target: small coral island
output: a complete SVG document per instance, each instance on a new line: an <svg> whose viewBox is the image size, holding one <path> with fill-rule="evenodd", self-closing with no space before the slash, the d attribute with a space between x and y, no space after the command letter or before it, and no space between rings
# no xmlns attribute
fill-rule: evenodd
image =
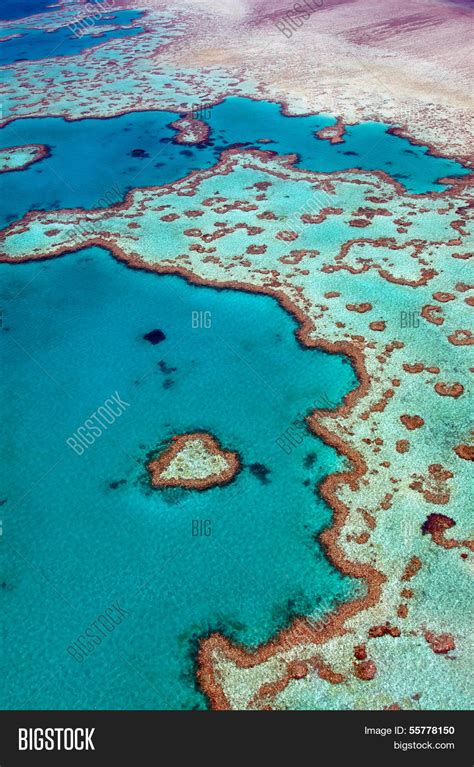
<svg viewBox="0 0 474 767"><path fill-rule="evenodd" d="M22 146L17 146L0 149L0 173L11 171L23 170L30 165L48 156L49 154L49 148L42 144L27 144Z"/></svg>
<svg viewBox="0 0 474 767"><path fill-rule="evenodd" d="M240 461L237 453L223 450L216 439L210 434L201 432L179 434L174 436L169 446L156 458L149 462L147 466L153 487L177 487L202 490L228 483L232 480L240 469Z"/></svg>

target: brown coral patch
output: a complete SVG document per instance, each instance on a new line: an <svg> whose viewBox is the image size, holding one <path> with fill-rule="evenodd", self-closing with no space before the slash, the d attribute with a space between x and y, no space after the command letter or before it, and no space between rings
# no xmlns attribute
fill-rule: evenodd
<svg viewBox="0 0 474 767"><path fill-rule="evenodd" d="M396 451L401 454L408 452L410 445L409 440L403 439L401 439L396 442Z"/></svg>
<svg viewBox="0 0 474 767"><path fill-rule="evenodd" d="M367 656L366 648L365 644L359 644L361 645L356 645L354 648L354 656L358 661L366 660Z"/></svg>
<svg viewBox="0 0 474 767"><path fill-rule="evenodd" d="M447 396L457 398L463 394L464 388L462 384L457 382L452 384L449 384L441 382L437 382L434 387L436 393L442 396Z"/></svg>
<svg viewBox="0 0 474 767"><path fill-rule="evenodd" d="M299 235L295 232L290 230L284 230L277 232L275 236L277 240L281 240L287 242L293 241L297 239Z"/></svg>
<svg viewBox="0 0 474 767"><path fill-rule="evenodd" d="M454 452L458 455L458 457L462 458L463 460L474 461L474 446L472 445L461 444L453 448Z"/></svg>
<svg viewBox="0 0 474 767"><path fill-rule="evenodd" d="M414 430L420 428L424 425L424 419L417 415L410 415L404 414L400 416L400 420L403 424L408 430Z"/></svg>
<svg viewBox="0 0 474 767"><path fill-rule="evenodd" d="M153 487L179 487L200 490L204 490L217 485L226 484L232 480L240 469L240 461L237 453L222 450L217 440L211 435L204 432L197 432L190 434L181 434L173 437L169 446L155 459L149 462L147 466ZM214 455L221 455L227 461L227 468L218 474L213 474L204 478L164 477L163 473L170 464L189 443L194 441L198 441L204 444L206 451Z"/></svg>
<svg viewBox="0 0 474 767"><path fill-rule="evenodd" d="M377 672L377 668L375 662L372 660L367 660L359 662L353 664L354 668L354 672L355 676L361 680L365 681L369 681L373 679Z"/></svg>
<svg viewBox="0 0 474 767"><path fill-rule="evenodd" d="M341 117L338 117L335 125L326 126L322 128L315 132L316 137L321 140L326 140L333 144L344 143L344 135L345 129L344 124Z"/></svg>
<svg viewBox="0 0 474 767"><path fill-rule="evenodd" d="M407 618L408 612L408 606L403 603L398 606L397 611L397 616L403 619Z"/></svg>
<svg viewBox="0 0 474 767"><path fill-rule="evenodd" d="M178 132L173 138L173 142L179 144L195 144L207 142L209 135L209 126L201 120L197 119L191 114L181 117L170 124L170 127Z"/></svg>
<svg viewBox="0 0 474 767"><path fill-rule="evenodd" d="M444 322L444 318L442 315L442 311L441 307L434 305L424 305L421 310L421 316L429 322L436 325L442 325Z"/></svg>
<svg viewBox="0 0 474 767"><path fill-rule="evenodd" d="M381 637L387 635L394 637L399 637L401 633L399 628L393 626L388 622L385 624L371 627L368 633L369 637L374 638Z"/></svg>
<svg viewBox="0 0 474 767"><path fill-rule="evenodd" d="M447 470L440 464L431 464L428 468L428 475L425 479L425 476L414 474L414 481L410 483L410 488L422 494L426 502L434 504L448 504L450 497L450 490L446 482L454 476L451 471Z"/></svg>
<svg viewBox="0 0 474 767"><path fill-rule="evenodd" d="M359 304L346 304L346 308L350 311L353 311L359 313L364 313L369 311L372 309L372 305L369 303L361 303Z"/></svg>
<svg viewBox="0 0 474 767"><path fill-rule="evenodd" d="M417 363L403 363L403 368L406 372L411 373L413 374L418 373L423 371L425 367L423 363L419 362Z"/></svg>
<svg viewBox="0 0 474 767"><path fill-rule="evenodd" d="M471 331L467 329L458 329L449 335L448 334L448 339L450 343L456 346L470 345L474 345L474 337Z"/></svg>
<svg viewBox="0 0 474 767"><path fill-rule="evenodd" d="M307 664L301 661L293 661L288 664L287 669L288 675L293 679L301 679L307 676L308 672L308 668Z"/></svg>
<svg viewBox="0 0 474 767"><path fill-rule="evenodd" d="M432 296L434 299L442 303L448 302L450 301L455 300L455 296L453 294L445 292L435 292Z"/></svg>
<svg viewBox="0 0 474 767"><path fill-rule="evenodd" d="M445 531L449 529L455 525L455 521L446 515L435 513L431 513L422 525L422 533L431 535L434 542L438 545L444 546L446 542L444 538Z"/></svg>
<svg viewBox="0 0 474 767"><path fill-rule="evenodd" d="M445 654L455 649L455 642L454 638L451 634L447 633L436 634L430 631L425 631L424 636L425 639L431 647L434 653L439 654Z"/></svg>
<svg viewBox="0 0 474 767"><path fill-rule="evenodd" d="M251 245L247 247L246 252L249 254L253 255L257 255L265 253L267 249L267 245L261 245L259 246L255 245Z"/></svg>
<svg viewBox="0 0 474 767"><path fill-rule="evenodd" d="M369 328L374 331L383 331L386 329L386 325L385 321L381 320L383 321L376 321L372 322L369 324Z"/></svg>
<svg viewBox="0 0 474 767"><path fill-rule="evenodd" d="M402 581L408 581L415 576L422 566L422 563L418 556L413 555L407 564L401 578Z"/></svg>
<svg viewBox="0 0 474 767"><path fill-rule="evenodd" d="M319 224L326 220L329 215L340 215L344 212L342 208L328 207L323 207L319 213L315 214L305 213L300 216L302 222L308 224Z"/></svg>
<svg viewBox="0 0 474 767"><path fill-rule="evenodd" d="M361 219L351 219L348 224L352 227L360 228L364 228L370 225L371 221L367 219Z"/></svg>

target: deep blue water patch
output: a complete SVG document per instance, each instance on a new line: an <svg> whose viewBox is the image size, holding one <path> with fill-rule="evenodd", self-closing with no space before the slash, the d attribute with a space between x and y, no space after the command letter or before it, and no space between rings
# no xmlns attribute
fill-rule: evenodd
<svg viewBox="0 0 474 767"><path fill-rule="evenodd" d="M59 6L54 7L56 0L2 0L0 11L0 21L7 21L24 18L29 16L51 11L57 11Z"/></svg>
<svg viewBox="0 0 474 767"><path fill-rule="evenodd" d="M101 32L101 25L126 25L131 24L143 15L142 11L116 11L110 18L103 16L86 30L91 33L78 36L74 34L74 23L69 26L62 27L50 32L44 30L22 27L8 28L8 34L19 33L20 37L0 42L0 65L4 66L23 60L37 60L52 57L61 57L74 55L108 40L134 36L144 31L140 25L129 28L119 28Z"/></svg>
<svg viewBox="0 0 474 767"><path fill-rule="evenodd" d="M280 437L296 418L329 398L335 406L357 382L347 358L301 347L294 336L295 322L271 297L194 286L177 277L130 270L96 247L52 261L0 266L3 327L0 331L1 393L5 407L2 440L3 557L1 566L3 634L1 708L189 708L206 706L193 678L194 651L198 637L218 627L235 639L254 646L287 624L293 614L322 610L355 593L355 583L333 569L313 536L329 523L332 515L315 490L322 476L341 467L342 459L308 431L292 451L282 449ZM145 468L148 454L176 433L207 429L227 448L239 451L244 468L230 485L201 492L151 489ZM116 393L127 407L80 456L65 442L105 401ZM74 642L116 601L128 613L115 631L96 644L89 636L82 641L88 656L77 662ZM142 339L153 327L162 329L166 338L156 347ZM193 536L194 521L208 521L209 536ZM206 327L196 328L192 318L208 311Z"/></svg>
<svg viewBox="0 0 474 767"><path fill-rule="evenodd" d="M135 112L112 118L71 121L49 117L16 120L0 130L0 147L31 143L45 143L51 147L51 156L19 173L2 174L6 201L3 212L3 225L17 219L30 210L45 210L76 207L91 208L108 206L112 202L119 202L129 189L168 183L185 176L193 170L209 167L217 161L222 151L237 143L283 154L298 153L298 166L311 170L328 172L357 167L367 170L384 170L403 184L410 192L423 193L442 190L437 178L468 173L467 169L455 161L430 155L425 147L412 145L406 140L387 133L387 126L379 123L363 123L347 128L345 143L335 144L315 138L314 132L334 122L326 115L285 117L277 104L232 96L211 109L209 121L211 131L208 144L200 146L185 146L172 142L177 133L168 126L179 116L175 113L159 111ZM271 144L258 144L261 138L273 140Z"/></svg>
<svg viewBox="0 0 474 767"><path fill-rule="evenodd" d="M7 21L25 18L34 15L47 12L56 12L61 9L59 1L53 0L2 0L0 11L0 21ZM101 0L88 0L88 4L94 4L101 5Z"/></svg>

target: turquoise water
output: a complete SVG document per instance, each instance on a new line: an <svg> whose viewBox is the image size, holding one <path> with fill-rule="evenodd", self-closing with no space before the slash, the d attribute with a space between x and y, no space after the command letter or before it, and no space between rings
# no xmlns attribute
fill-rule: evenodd
<svg viewBox="0 0 474 767"><path fill-rule="evenodd" d="M456 162L427 154L426 149L387 133L387 126L379 123L364 123L348 128L345 143L333 145L314 136L315 131L333 122L329 116L285 117L277 104L232 96L211 109L208 121L211 131L208 144L196 147L179 145L171 140L177 133L168 126L179 115L163 111L136 112L113 118L66 121L61 118L40 118L16 120L0 130L0 147L43 142L50 146L51 156L19 172L4 173L2 180L5 202L2 221L3 226L29 211L76 207L95 208L119 202L127 191L133 188L168 183L184 176L192 170L208 167L217 162L222 151L238 143L284 154L299 153L299 167L327 172L355 167L385 170L413 192L422 193L439 190L438 178L469 172ZM261 138L272 138L272 144L254 143ZM142 150L139 157L132 154L135 149Z"/></svg>
<svg viewBox="0 0 474 767"><path fill-rule="evenodd" d="M313 536L330 523L330 512L314 490L319 479L343 463L336 453L308 432L289 456L276 442L294 420L329 397L334 406L357 382L346 358L300 347L293 334L297 324L271 297L192 286L179 277L132 271L96 247L53 261L0 266L3 325L1 338L3 423L1 572L3 633L1 708L189 708L206 706L194 684L193 665L197 638L215 628L251 646L268 638L294 614L326 609L355 591L354 582L341 576L328 562ZM232 484L202 492L150 489L145 468L148 453L175 433L205 429L216 435L224 447L239 451L244 468ZM115 391L130 406L81 456L68 447L66 440ZM130 614L81 664L68 655L67 648L116 600ZM210 537L192 537L192 520L211 520ZM192 329L192 312L210 312L211 328ZM167 338L154 347L142 335L159 327Z"/></svg>
<svg viewBox="0 0 474 767"><path fill-rule="evenodd" d="M84 27L86 31L92 33L79 36L73 34L74 24L51 31L29 28L20 26L8 28L8 35L20 33L21 37L11 39L0 43L0 66L8 65L24 59L29 60L37 60L50 57L58 57L74 55L108 40L135 35L143 31L142 27L138 26L128 29L115 29L107 31L101 31L101 26L110 24L117 25L128 25L142 16L144 12L123 10L107 16L103 15L89 27Z"/></svg>

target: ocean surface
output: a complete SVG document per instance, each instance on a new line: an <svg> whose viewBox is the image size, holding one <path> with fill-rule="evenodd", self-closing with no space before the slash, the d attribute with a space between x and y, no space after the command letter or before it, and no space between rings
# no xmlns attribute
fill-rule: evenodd
<svg viewBox="0 0 474 767"><path fill-rule="evenodd" d="M340 575L327 560L314 536L330 523L331 512L318 495L315 485L328 473L343 465L344 460L301 426L291 429L299 444L290 450L282 434L314 406L335 405L357 382L347 358L301 347L294 336L296 322L270 297L192 286L181 278L130 270L96 247L52 261L0 266L3 325L1 338L3 424L2 481L2 615L4 620L1 708L187 708L206 706L193 681L197 638L216 628L251 646L265 640L299 613L321 615L336 603L354 593L359 584ZM227 448L239 451L243 468L230 485L201 492L176 489L152 490L145 467L150 453L175 433L208 430ZM65 441L115 392L127 405L121 416L80 456ZM128 612L122 623L81 663L66 650L115 601ZM167 338L152 346L142 336L159 327ZM210 536L193 536L193 520L206 521ZM209 327L192 327L200 316Z"/></svg>
<svg viewBox="0 0 474 767"><path fill-rule="evenodd" d="M21 171L3 174L5 204L0 223L4 226L29 211L79 207L91 209L119 202L130 189L169 183L195 170L209 167L217 162L222 151L237 144L285 154L298 153L298 166L310 170L328 172L352 168L385 170L411 192L424 193L443 189L436 179L468 173L458 162L430 155L425 147L412 145L406 140L387 133L388 126L380 123L364 123L348 127L344 143L336 144L315 137L314 132L335 122L327 115L288 117L283 114L279 105L240 97L230 97L204 113L211 130L208 143L198 146L185 146L172 141L177 132L169 126L180 115L163 111L135 112L112 118L68 121L58 117L18 119L0 129L0 148L40 142L49 146L51 155ZM270 144L257 143L261 138L272 139Z"/></svg>

